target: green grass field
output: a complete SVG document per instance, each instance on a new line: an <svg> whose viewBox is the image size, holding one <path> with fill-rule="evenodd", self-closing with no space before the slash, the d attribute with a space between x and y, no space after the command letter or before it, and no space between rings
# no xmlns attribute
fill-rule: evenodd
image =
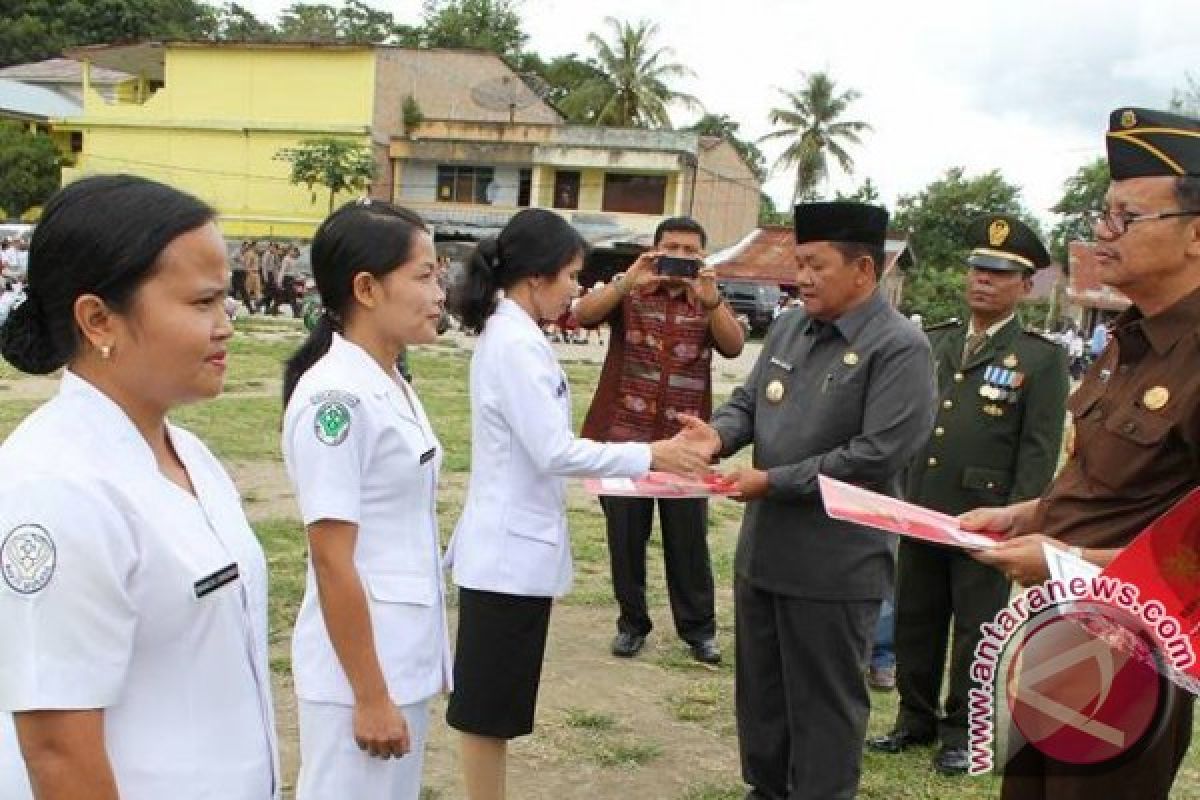
<svg viewBox="0 0 1200 800"><path fill-rule="evenodd" d="M732 552L742 509L732 502L713 502L709 532L718 587L724 663L716 669L695 664L678 643L649 648L627 680L641 702L666 719L667 733L649 733L640 722L635 706L618 706L601 693L583 693L560 710L546 709L529 758L533 770L557 775L562 787L576 786L577 774L588 774L589 787L563 788L560 797L597 797L602 782L673 769L688 776L667 793L640 794L653 800L733 800L744 795L738 776L733 700L733 653L731 608ZM172 419L197 433L239 475L239 470L281 475L278 436L280 421L279 379L281 362L298 344L303 334L293 322L256 319L242 324L232 343L227 391L220 399L179 410ZM445 449L443 488L438 510L444 536L451 532L461 505L470 459L466 351L450 343L420 349L410 358L418 390ZM304 585L305 542L293 505L269 502L277 486L242 486L247 508L268 557L271 574L272 669L282 687L289 683L287 644ZM860 797L886 800L996 797L1000 781L994 778L949 779L936 776L928 766L932 750L922 749L897 756L866 754ZM613 610L603 519L595 500L573 490L568 510L578 574L574 590L564 601L565 612L599 610L606 621ZM0 437L5 435L43 399L21 389L25 379L0 361ZM721 762L701 771L679 762L675 737L685 733L710 742ZM576 422L581 421L600 370L595 364L573 362L565 365L573 390ZM1200 763L1193 752L1177 782L1174 798L1200 800ZM886 732L896 712L896 694L874 694L870 733ZM659 546L651 544L649 598L652 609L666 606ZM428 788L423 798L450 798L458 795L445 784Z"/></svg>

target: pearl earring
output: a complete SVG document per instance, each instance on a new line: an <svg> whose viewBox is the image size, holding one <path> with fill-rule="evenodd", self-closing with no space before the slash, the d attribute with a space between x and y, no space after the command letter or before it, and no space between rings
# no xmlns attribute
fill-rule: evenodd
<svg viewBox="0 0 1200 800"><path fill-rule="evenodd" d="M102 359L107 360L110 358L111 352L111 345L102 345L100 348Z"/></svg>

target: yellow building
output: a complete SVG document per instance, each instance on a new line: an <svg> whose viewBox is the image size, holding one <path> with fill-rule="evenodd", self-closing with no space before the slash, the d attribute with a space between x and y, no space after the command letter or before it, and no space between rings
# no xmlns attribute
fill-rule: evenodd
<svg viewBox="0 0 1200 800"><path fill-rule="evenodd" d="M68 55L85 63L82 115L60 122L61 128L83 134L75 167L64 170L64 181L89 173L130 172L162 180L198 195L219 209L224 232L231 237L309 237L329 205L327 190L289 184L290 165L274 156L304 139L337 136L371 147L377 167L370 196L398 201L421 212L445 235L472 238L500 227L519 207L554 207L593 239L643 238L667 215L692 214L708 227L715 246L737 240L756 223L760 184L727 142L690 133L564 125L562 118L494 54L475 51L433 50L364 45L166 42L77 48ZM134 91L102 95L88 84L92 65L136 76ZM420 109L420 122L402 110L410 95Z"/></svg>

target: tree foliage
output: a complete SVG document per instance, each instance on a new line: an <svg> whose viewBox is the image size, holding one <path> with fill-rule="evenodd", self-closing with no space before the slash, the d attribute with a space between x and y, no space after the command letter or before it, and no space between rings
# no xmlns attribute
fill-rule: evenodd
<svg viewBox="0 0 1200 800"><path fill-rule="evenodd" d="M760 138L759 142L780 139L788 143L774 166L779 169L796 168L793 195L793 203L815 199L829 174L828 160L831 155L845 173L853 173L853 161L847 148L861 143L860 134L872 130L867 122L841 119L861 94L855 89L840 90L825 71L805 74L805 86L798 90L778 89L788 102L787 107L771 109L768 116L770 123L780 127Z"/></svg>
<svg viewBox="0 0 1200 800"><path fill-rule="evenodd" d="M329 190L328 209L332 211L336 194L348 191L363 192L369 185L375 171L375 162L368 147L360 143L331 137L302 140L297 147L280 149L275 156L276 160L288 161L291 165L290 183L305 185L312 193L313 203L316 197L315 186L320 185Z"/></svg>
<svg viewBox="0 0 1200 800"><path fill-rule="evenodd" d="M1169 106L1173 112L1190 116L1200 118L1200 80L1189 72L1184 75L1185 85L1173 91Z"/></svg>
<svg viewBox="0 0 1200 800"><path fill-rule="evenodd" d="M692 131L707 136L716 136L728 141L754 173L761 183L766 177L765 159L761 151L755 143L744 140L739 136L740 124L727 115L706 113L695 123L683 130Z"/></svg>
<svg viewBox="0 0 1200 800"><path fill-rule="evenodd" d="M659 33L658 25L646 20L633 24L606 16L605 21L611 41L594 32L586 38L596 53L592 62L598 74L582 83L563 100L562 108L570 118L595 124L623 127L671 128L668 107L675 102L689 108L701 108L695 97L671 88L672 81L695 75L688 67L674 61L672 48L657 46L654 41Z"/></svg>
<svg viewBox="0 0 1200 800"><path fill-rule="evenodd" d="M529 38L522 27L516 1L512 0L425 0L422 25L419 36L422 45L429 47L452 48L472 48L492 51L504 56L515 57L521 52Z"/></svg>
<svg viewBox="0 0 1200 800"><path fill-rule="evenodd" d="M1100 157L1090 163L1082 166L1064 183L1063 196L1051 210L1062 216L1051 232L1049 245L1052 258L1060 264L1068 264L1068 243L1072 241L1093 241L1093 231L1086 218L1087 212L1094 211L1104 206L1105 195L1110 182L1110 177L1106 158Z"/></svg>
<svg viewBox="0 0 1200 800"><path fill-rule="evenodd" d="M21 125L10 122L0 122L0 207L11 218L16 219L29 209L44 202L60 185L61 155L49 136L41 133L30 133Z"/></svg>
<svg viewBox="0 0 1200 800"><path fill-rule="evenodd" d="M954 167L916 194L899 197L892 219L892 227L907 233L918 263L906 280L904 306L906 313L919 312L925 319L935 323L961 314L965 271L965 260L969 252L968 228L975 217L987 213L1008 213L1017 216L1037 230L1041 227L1022 205L1020 188L1010 183L996 169L968 179L963 168Z"/></svg>
<svg viewBox="0 0 1200 800"><path fill-rule="evenodd" d="M91 44L135 41L159 38L209 38L212 34L213 10L197 0L5 0L0 6L0 66L36 61L59 56L68 47Z"/></svg>
<svg viewBox="0 0 1200 800"><path fill-rule="evenodd" d="M217 7L209 7L205 12L209 17L208 22L201 25L207 32L207 38L223 41L264 41L274 39L278 34L273 26L258 19L250 10L235 2L227 2Z"/></svg>
<svg viewBox="0 0 1200 800"><path fill-rule="evenodd" d="M871 178L867 177L861 185L851 192L845 193L837 191L834 198L836 201L855 202L869 204L880 204L881 198L878 187L873 182Z"/></svg>

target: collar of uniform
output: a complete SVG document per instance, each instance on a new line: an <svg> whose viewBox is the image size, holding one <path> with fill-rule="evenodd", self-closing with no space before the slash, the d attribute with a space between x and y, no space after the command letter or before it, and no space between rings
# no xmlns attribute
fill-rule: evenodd
<svg viewBox="0 0 1200 800"><path fill-rule="evenodd" d="M91 383L69 370L64 369L58 395L85 406L85 413L91 429L99 435L123 445L119 455L132 456L144 466L157 471L157 462L149 444L123 409L111 398Z"/></svg>
<svg viewBox="0 0 1200 800"><path fill-rule="evenodd" d="M335 332L331 346L331 351L335 357L351 365L356 376L362 376L372 393L381 397L399 389L395 379L388 376L376 361L364 349Z"/></svg>
<svg viewBox="0 0 1200 800"><path fill-rule="evenodd" d="M1140 311L1129 320L1118 319L1119 325L1141 316L1141 327L1147 340L1158 355L1165 355L1177 341L1196 330L1200 323L1200 290L1196 290L1158 314L1142 318Z"/></svg>
<svg viewBox="0 0 1200 800"><path fill-rule="evenodd" d="M875 291L868 299L830 323L847 342L853 341L861 331L874 316L887 306L887 302L879 291Z"/></svg>
<svg viewBox="0 0 1200 800"><path fill-rule="evenodd" d="M537 332L538 336L544 338L538 325L536 320L519 305L513 300L507 297L501 297L497 303L496 312L499 315L510 318L526 326L530 329Z"/></svg>
<svg viewBox="0 0 1200 800"><path fill-rule="evenodd" d="M988 327L984 332L990 339L995 337L998 332L1016 318L1015 312ZM968 335L976 333L973 325L968 324Z"/></svg>

